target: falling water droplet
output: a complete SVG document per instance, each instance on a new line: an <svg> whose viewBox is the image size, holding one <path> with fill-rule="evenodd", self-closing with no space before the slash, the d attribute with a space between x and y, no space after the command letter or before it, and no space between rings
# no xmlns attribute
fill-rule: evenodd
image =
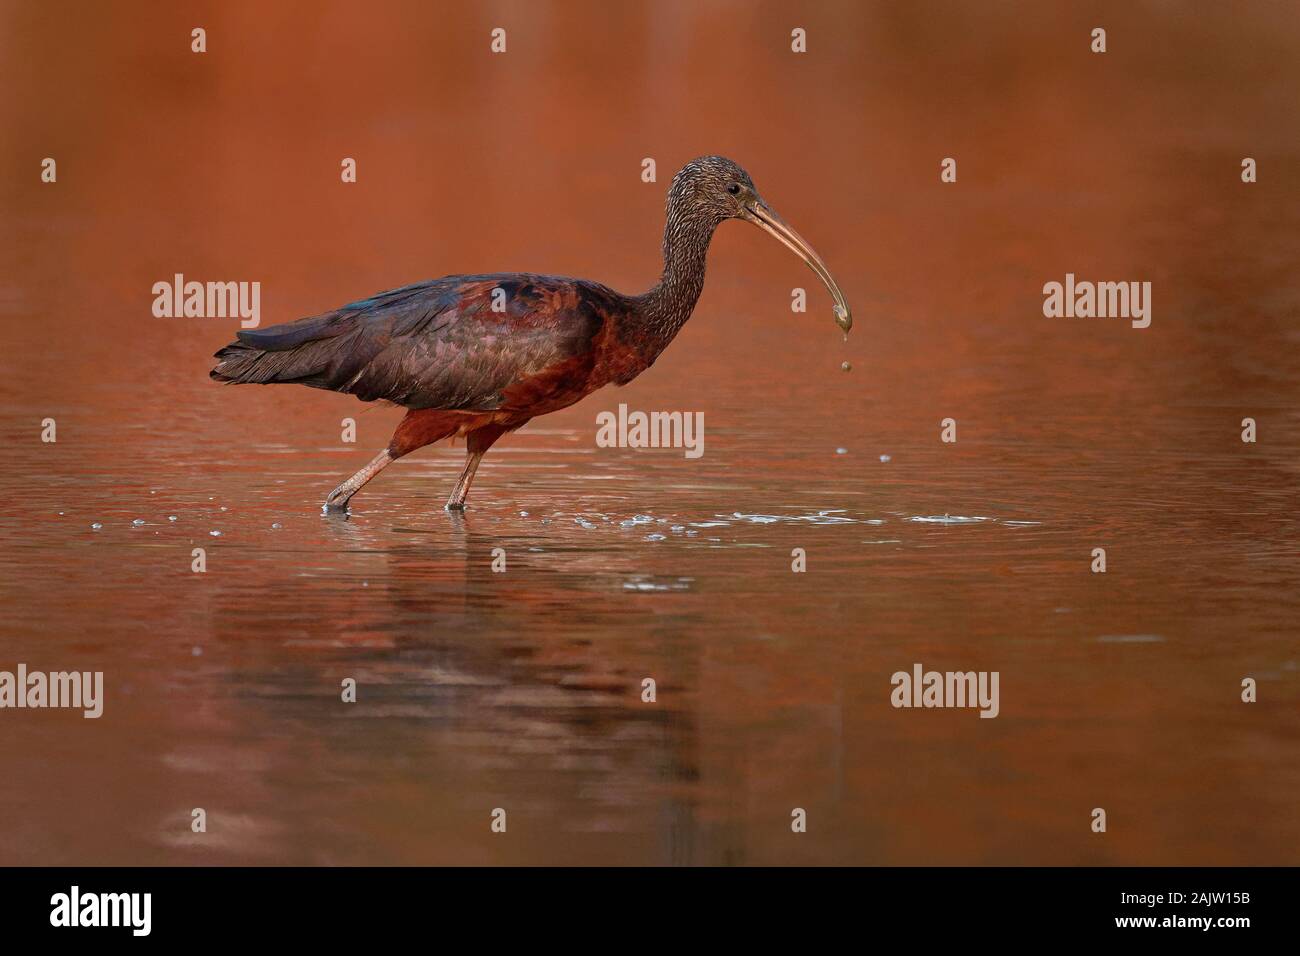
<svg viewBox="0 0 1300 956"><path fill-rule="evenodd" d="M178 520L178 517L175 515L169 515L168 518L169 522L174 522Z"/></svg>
<svg viewBox="0 0 1300 956"><path fill-rule="evenodd" d="M846 372L851 371L852 367L851 363L847 361L844 361L841 366L841 369Z"/></svg>
<svg viewBox="0 0 1300 956"><path fill-rule="evenodd" d="M844 447L839 447L835 450L837 455L843 455L847 454L848 449Z"/></svg>
<svg viewBox="0 0 1300 956"><path fill-rule="evenodd" d="M222 532L218 530L212 530L209 532L210 536L217 537L222 535Z"/></svg>
<svg viewBox="0 0 1300 956"><path fill-rule="evenodd" d="M282 524L278 523L272 523L271 528L274 530L278 530L282 528Z"/></svg>
<svg viewBox="0 0 1300 956"><path fill-rule="evenodd" d="M95 522L90 525L92 530L98 530L102 529L103 525L99 522Z"/></svg>
<svg viewBox="0 0 1300 956"><path fill-rule="evenodd" d="M146 522L142 519L134 519L132 523L135 527L143 526Z"/></svg>
<svg viewBox="0 0 1300 956"><path fill-rule="evenodd" d="M891 461L891 456L886 454L879 455L879 459L882 463L886 463Z"/></svg>

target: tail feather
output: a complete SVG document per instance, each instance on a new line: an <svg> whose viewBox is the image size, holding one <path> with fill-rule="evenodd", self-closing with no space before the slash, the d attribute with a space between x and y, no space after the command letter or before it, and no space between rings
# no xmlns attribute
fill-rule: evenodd
<svg viewBox="0 0 1300 956"><path fill-rule="evenodd" d="M219 350L214 357L220 361L210 370L210 377L219 382L235 384L256 383L262 384L277 381L274 377L275 372L270 366L259 370L259 362L267 353L260 349L254 348L238 343L234 343Z"/></svg>
<svg viewBox="0 0 1300 956"><path fill-rule="evenodd" d="M249 345L242 342L231 343L214 354L219 361L210 373L210 377L221 382L236 384L292 383L337 390L346 390L346 384L365 364L371 356L355 335L307 341L292 347L277 349Z"/></svg>
<svg viewBox="0 0 1300 956"><path fill-rule="evenodd" d="M283 351L296 348L310 342L332 338L355 330L357 323L356 316L334 312L319 316L311 317L262 329L237 331L237 337L240 343L265 351Z"/></svg>
<svg viewBox="0 0 1300 956"><path fill-rule="evenodd" d="M354 347L359 325L356 317L336 312L257 330L242 330L237 333L237 340L215 353L218 363L210 372L210 378L220 382L238 384L298 383L323 388L337 388L344 356L354 361L362 357Z"/></svg>
<svg viewBox="0 0 1300 956"><path fill-rule="evenodd" d="M467 308L484 309L490 277L449 277L395 289L345 306L336 311L262 329L238 331L236 340L218 351L209 377L219 382L235 384L293 383L351 394L364 401L385 400L407 405L414 401L463 401L464 384L450 378L445 386L448 395L425 396L419 377L408 368L408 361L427 361L439 331L467 309L464 290L474 293ZM495 396L495 385L485 385L487 399Z"/></svg>

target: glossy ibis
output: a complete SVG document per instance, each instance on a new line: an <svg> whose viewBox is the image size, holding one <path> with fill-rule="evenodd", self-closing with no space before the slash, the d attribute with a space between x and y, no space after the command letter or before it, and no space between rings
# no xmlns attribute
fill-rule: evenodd
<svg viewBox="0 0 1300 956"><path fill-rule="evenodd" d="M391 462L424 446L455 435L467 438L467 462L445 508L461 510L482 457L499 437L541 415L570 406L605 384L627 384L656 360L689 318L702 291L708 245L717 226L726 219L742 219L758 226L798 255L821 277L835 300L835 320L846 333L852 325L848 305L822 260L760 197L747 173L730 159L714 156L692 160L674 177L667 197L662 279L647 293L630 297L588 280L519 273L446 277L385 292L325 314L259 330L239 331L238 340L217 352L211 378L228 383L294 383L352 394L364 401L384 400L408 408L386 449L327 496L325 510L345 510L351 497Z"/></svg>

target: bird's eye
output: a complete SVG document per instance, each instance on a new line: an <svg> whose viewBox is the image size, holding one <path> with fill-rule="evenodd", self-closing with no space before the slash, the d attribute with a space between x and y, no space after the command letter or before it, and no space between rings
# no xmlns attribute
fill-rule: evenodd
<svg viewBox="0 0 1300 956"><path fill-rule="evenodd" d="M730 194L734 195L738 195L740 191L740 186L736 183L732 183L727 186L727 190Z"/></svg>

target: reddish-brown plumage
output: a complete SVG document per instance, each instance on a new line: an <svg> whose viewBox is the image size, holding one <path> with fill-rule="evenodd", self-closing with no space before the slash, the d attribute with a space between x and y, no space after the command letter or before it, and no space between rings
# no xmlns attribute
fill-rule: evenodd
<svg viewBox="0 0 1300 956"><path fill-rule="evenodd" d="M212 378L231 383L296 383L399 404L409 409L385 451L328 496L327 507L342 508L356 491L389 463L428 444L454 436L466 437L469 460L447 507L461 508L479 460L497 438L536 417L570 406L606 384L626 384L651 365L689 317L702 288L706 253L714 228L727 218L747 218L790 244L806 247L760 200L747 174L728 159L708 157L690 163L675 178L669 194L662 281L644 295L627 296L586 280L518 273L449 277L392 290L326 314L238 335L239 340L218 351ZM830 282L819 260L808 250L804 258Z"/></svg>

